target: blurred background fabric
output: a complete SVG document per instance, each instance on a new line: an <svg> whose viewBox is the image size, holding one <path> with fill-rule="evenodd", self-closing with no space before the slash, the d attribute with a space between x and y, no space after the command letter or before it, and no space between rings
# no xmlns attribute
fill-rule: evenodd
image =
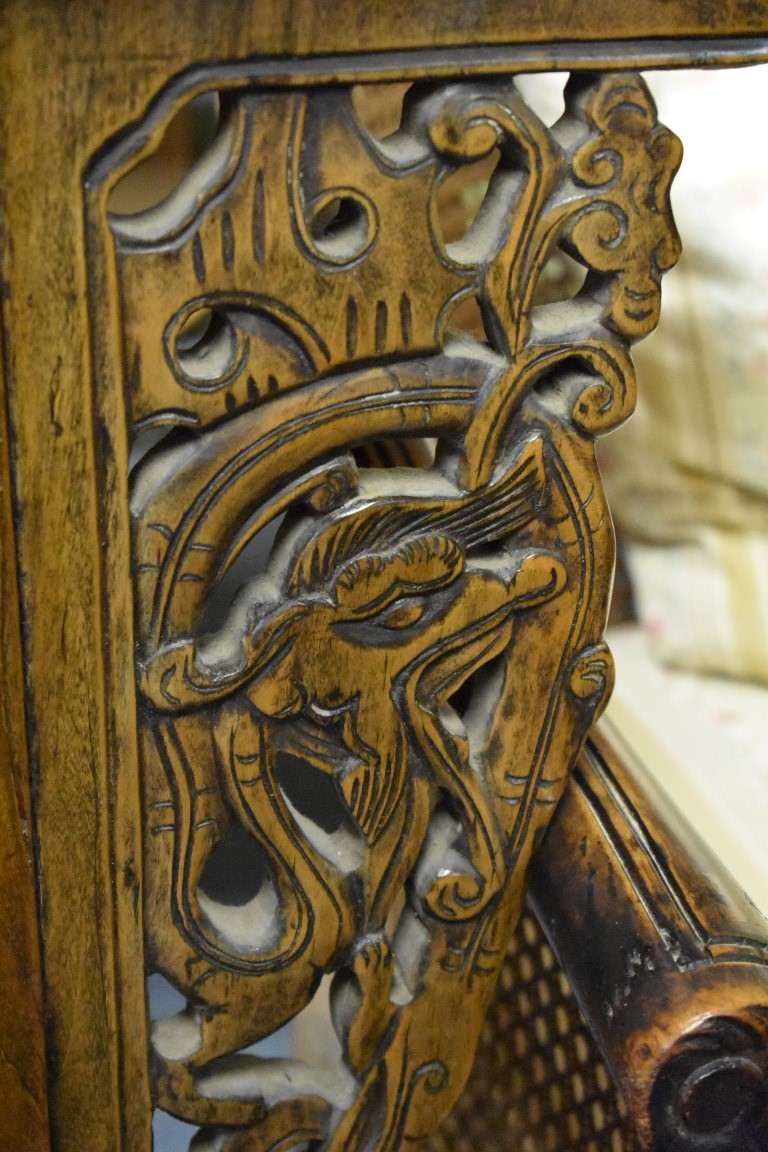
<svg viewBox="0 0 768 1152"><path fill-rule="evenodd" d="M768 156L759 127L768 97L768 68L761 67L718 73L655 74L649 78L663 119L683 140L686 154L672 191L675 216L683 243L683 258L664 281L662 317L658 330L635 349L639 396L636 416L603 444L601 462L612 510L621 534L640 619L656 655L665 662L687 668L768 683L768 292Z"/></svg>

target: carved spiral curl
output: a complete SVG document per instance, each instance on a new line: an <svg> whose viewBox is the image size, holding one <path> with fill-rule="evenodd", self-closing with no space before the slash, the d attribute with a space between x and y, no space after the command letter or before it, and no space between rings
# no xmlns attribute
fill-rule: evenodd
<svg viewBox="0 0 768 1152"><path fill-rule="evenodd" d="M615 667L612 654L607 644L603 643L584 649L572 662L569 671L569 687L574 696L595 709L595 719L602 712L612 693L615 679Z"/></svg>
<svg viewBox="0 0 768 1152"><path fill-rule="evenodd" d="M356 492L358 479L357 474L353 461L351 459L330 470L323 476L321 483L307 496L307 502L317 512L326 513L337 509Z"/></svg>
<svg viewBox="0 0 768 1152"><path fill-rule="evenodd" d="M589 187L604 187L618 180L622 174L623 162L621 155L613 148L605 147L600 139L580 150L574 157L572 169L575 180L579 183Z"/></svg>
<svg viewBox="0 0 768 1152"><path fill-rule="evenodd" d="M589 203L579 213L570 226L570 243L580 252L588 258L594 247L605 252L619 249L628 237L629 225L626 212L617 204L605 199Z"/></svg>

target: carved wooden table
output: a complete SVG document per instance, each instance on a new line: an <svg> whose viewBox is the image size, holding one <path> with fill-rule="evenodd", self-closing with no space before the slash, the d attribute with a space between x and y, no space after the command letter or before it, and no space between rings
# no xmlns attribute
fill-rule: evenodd
<svg viewBox="0 0 768 1152"><path fill-rule="evenodd" d="M392 1152L432 1133L460 1094L523 896L530 859L613 680L610 654L602 639L613 564L613 535L594 459L594 440L631 414L635 387L629 347L657 323L661 278L680 254L668 196L682 148L657 115L639 66L738 63L767 56L768 5L652 4L640 23L611 0L593 6L587 26L574 5L412 4L408 7L229 2L194 10L159 1L129 5L9 4L0 43L3 303L2 574L2 1099L9 1148L147 1152L154 1108L198 1126L195 1152L301 1148ZM129 215L109 211L111 191L153 149L180 107L216 92L219 124L208 148L160 204ZM297 1015L331 976L331 1013L344 1058L332 1069L279 1064L246 1051ZM482 206L464 237L449 244L440 233L435 197L452 172L495 153L498 159ZM354 84L411 80L398 131L379 139L355 115ZM547 127L515 89L515 72L570 68L563 119ZM587 269L579 295L552 305L536 302L541 269L558 249ZM148 1018L145 983L160 973L185 1000L174 1016ZM479 304L485 339L454 331L453 312L468 298ZM236 892L221 885L222 867L236 861ZM254 558L268 532L275 537L265 564Z"/></svg>

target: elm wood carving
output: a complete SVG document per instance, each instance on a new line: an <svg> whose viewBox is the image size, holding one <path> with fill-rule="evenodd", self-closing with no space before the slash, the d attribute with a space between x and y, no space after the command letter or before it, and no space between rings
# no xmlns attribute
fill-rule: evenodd
<svg viewBox="0 0 768 1152"><path fill-rule="evenodd" d="M148 973L162 973L187 1000L183 1012L151 1025L151 1065L156 1105L199 1127L196 1152L312 1147L386 1151L432 1132L462 1089L523 893L528 864L587 730L610 694L613 664L602 638L613 560L613 536L594 458L594 440L631 414L635 389L629 347L658 321L660 276L679 256L667 193L681 153L638 76L584 74L568 82L564 117L550 129L524 103L511 80L412 87L398 133L375 140L355 118L348 89L221 92L221 127L207 154L161 206L133 216L112 216L123 332L128 416L134 435L167 427L171 434L136 463L131 478L144 816L144 911ZM245 1050L293 1018L332 973L331 1013L345 1060L333 1071L271 1061ZM477 219L455 245L441 242L435 194L449 173L498 149L499 160ZM572 301L533 306L538 275L558 245L588 268L584 288ZM369 444L395 439L435 441L434 457L388 470L364 465ZM487 340L452 334L450 312L469 295L478 300ZM218 889L217 866L226 854L239 856L243 889L234 899ZM253 558L264 529L275 535L265 564Z"/></svg>

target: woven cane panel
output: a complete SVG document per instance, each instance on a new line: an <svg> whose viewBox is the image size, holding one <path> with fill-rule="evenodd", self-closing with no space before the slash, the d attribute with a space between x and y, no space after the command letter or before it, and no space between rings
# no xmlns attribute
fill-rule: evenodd
<svg viewBox="0 0 768 1152"><path fill-rule="evenodd" d="M526 910L509 948L496 998L487 1018L472 1075L462 1098L440 1133L426 1147L435 1152L640 1152L629 1119L578 1007L572 992L533 914Z"/></svg>

